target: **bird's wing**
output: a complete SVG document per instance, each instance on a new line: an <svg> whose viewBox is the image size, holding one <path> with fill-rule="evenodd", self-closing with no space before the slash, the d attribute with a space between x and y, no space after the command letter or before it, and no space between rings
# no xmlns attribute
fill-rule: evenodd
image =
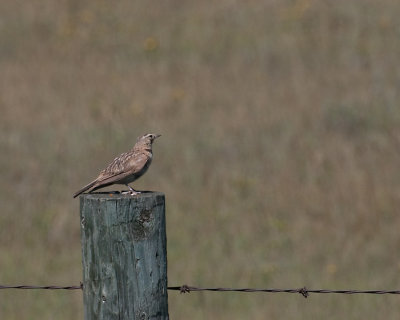
<svg viewBox="0 0 400 320"><path fill-rule="evenodd" d="M100 174L96 180L97 181L96 185L100 185L109 184L123 179L128 176L132 175L138 172L143 169L149 159L149 155L142 153L134 153L128 152L121 155L113 160Z"/></svg>

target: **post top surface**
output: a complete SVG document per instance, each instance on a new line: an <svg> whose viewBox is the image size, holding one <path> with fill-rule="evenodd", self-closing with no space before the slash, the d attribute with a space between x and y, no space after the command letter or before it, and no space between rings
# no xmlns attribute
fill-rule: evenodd
<svg viewBox="0 0 400 320"><path fill-rule="evenodd" d="M155 191L140 191L142 192L136 195L124 194L122 194L118 192L112 191L110 192L101 192L85 193L80 195L80 198L95 199L110 200L123 199L146 198L150 198L159 196L163 196L164 198L164 193Z"/></svg>

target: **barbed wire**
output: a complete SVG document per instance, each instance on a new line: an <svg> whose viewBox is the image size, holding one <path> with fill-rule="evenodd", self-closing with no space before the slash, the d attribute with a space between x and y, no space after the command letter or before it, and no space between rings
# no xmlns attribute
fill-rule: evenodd
<svg viewBox="0 0 400 320"><path fill-rule="evenodd" d="M206 288L196 287L185 285L180 286L173 286L166 289L180 291L180 293L187 293L201 291L228 292L247 292L245 293L253 292L276 293L297 293L301 295L307 299L310 293L324 294L371 294L382 295L387 294L396 295L400 294L400 290L342 290L320 289L308 289L305 287L294 289L282 289L268 288L264 289L252 288ZM61 290L83 290L83 283L81 282L79 286L58 286L52 285L46 286L24 285L0 285L0 289L38 289Z"/></svg>
<svg viewBox="0 0 400 320"><path fill-rule="evenodd" d="M59 290L74 290L83 289L83 285L81 282L79 286L57 286L53 285L45 286L25 285L0 285L0 289L40 289Z"/></svg>
<svg viewBox="0 0 400 320"><path fill-rule="evenodd" d="M304 287L296 289L268 289L246 288L201 288L183 285L179 287L168 287L169 290L178 290L182 293L189 293L193 291L204 291L227 292L254 292L277 293L297 293L301 295L306 298L312 293L329 294L327 293L336 294L375 294L379 295L388 294L400 294L400 290L341 290L319 289L308 289Z"/></svg>

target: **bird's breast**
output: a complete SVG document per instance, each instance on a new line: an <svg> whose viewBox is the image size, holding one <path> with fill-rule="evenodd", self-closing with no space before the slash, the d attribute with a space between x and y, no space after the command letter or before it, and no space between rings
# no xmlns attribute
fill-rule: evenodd
<svg viewBox="0 0 400 320"><path fill-rule="evenodd" d="M150 154L149 153L148 158L144 165L141 169L137 171L133 174L129 176L124 179L123 183L130 183L136 180L144 174L148 169L152 161L152 154Z"/></svg>

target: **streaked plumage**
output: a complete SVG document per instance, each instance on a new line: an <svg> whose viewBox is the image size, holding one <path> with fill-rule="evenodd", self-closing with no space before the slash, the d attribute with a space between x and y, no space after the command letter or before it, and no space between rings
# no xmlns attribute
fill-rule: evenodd
<svg viewBox="0 0 400 320"><path fill-rule="evenodd" d="M98 177L93 181L75 193L74 198L86 191L90 193L95 190L101 188L114 184L123 184L128 186L132 194L136 194L137 192L131 188L128 184L136 180L146 172L152 161L152 142L161 135L154 134L147 134L138 138L136 143L132 150L122 154L114 159L105 169L101 171Z"/></svg>

